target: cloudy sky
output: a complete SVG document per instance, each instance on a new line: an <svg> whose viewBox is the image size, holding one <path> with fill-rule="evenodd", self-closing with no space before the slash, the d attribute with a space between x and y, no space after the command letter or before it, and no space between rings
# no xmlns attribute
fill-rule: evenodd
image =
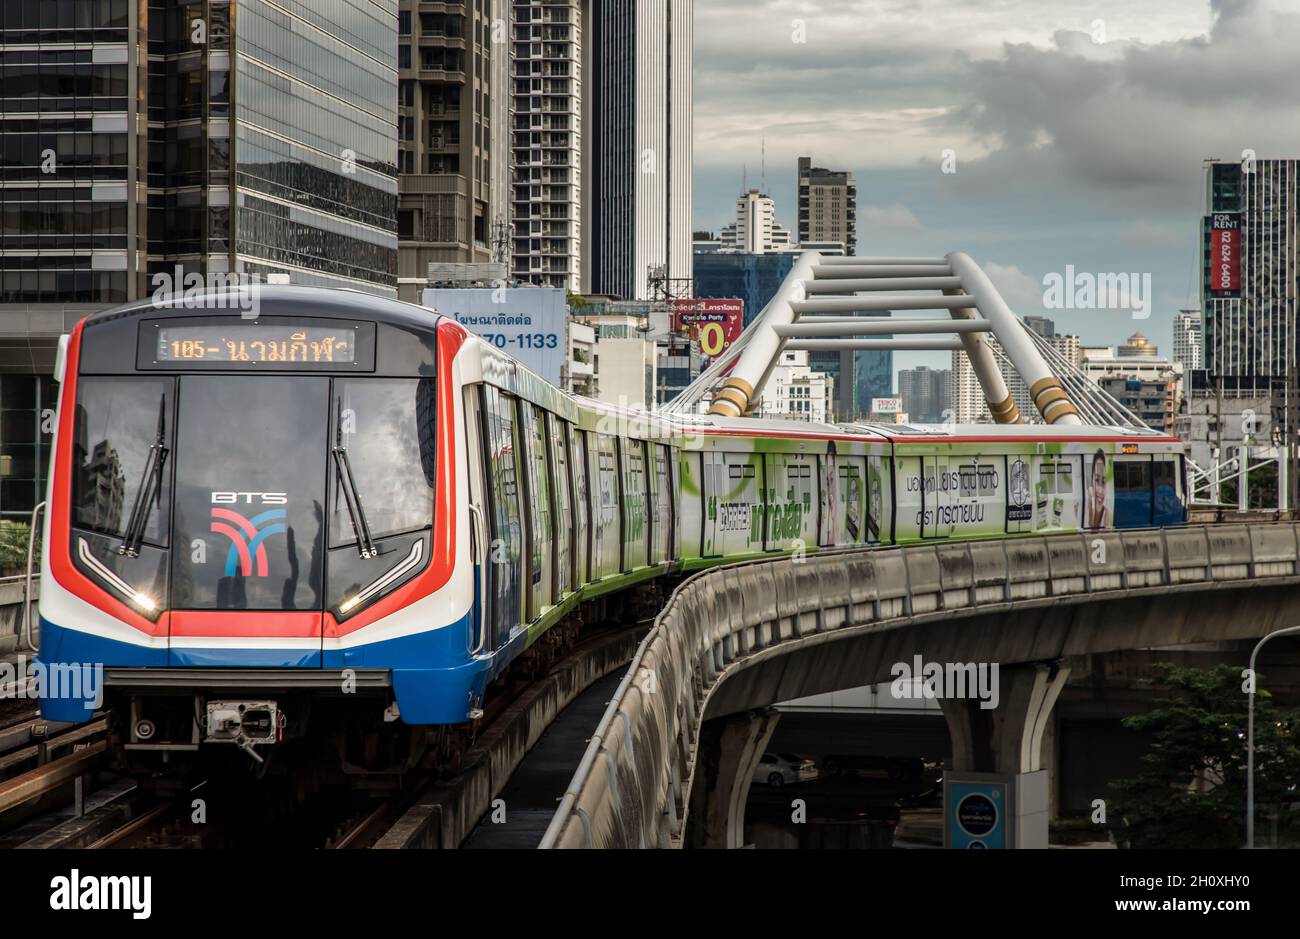
<svg viewBox="0 0 1300 939"><path fill-rule="evenodd" d="M1245 148L1261 157L1300 157L1300 0L695 0L695 228L716 230L731 219L746 169L749 184L770 192L782 223L795 228L796 159L807 154L818 165L853 171L858 185L859 255L937 255L963 249L981 263L1017 313L1047 315L1088 343L1112 344L1139 329L1169 354L1173 312L1198 303L1197 258L1203 158L1238 159ZM1137 321L1128 311L1043 310L1043 277L1068 265L1077 271L1151 274L1151 318ZM895 364L946 366L947 355L901 353ZM951 150L957 172L943 173L943 153Z"/></svg>

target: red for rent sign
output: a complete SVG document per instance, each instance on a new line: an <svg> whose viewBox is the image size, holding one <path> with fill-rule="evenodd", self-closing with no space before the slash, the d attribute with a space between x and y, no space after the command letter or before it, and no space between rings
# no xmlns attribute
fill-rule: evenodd
<svg viewBox="0 0 1300 939"><path fill-rule="evenodd" d="M1235 294L1240 290L1241 240L1241 218L1239 213L1215 213L1211 216L1209 261L1210 267L1210 288L1213 293L1220 296Z"/></svg>

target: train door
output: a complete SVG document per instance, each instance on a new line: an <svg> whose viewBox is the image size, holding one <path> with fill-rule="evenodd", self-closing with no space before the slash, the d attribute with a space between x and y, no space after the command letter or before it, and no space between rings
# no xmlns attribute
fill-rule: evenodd
<svg viewBox="0 0 1300 939"><path fill-rule="evenodd" d="M623 548L622 569L627 572L647 564L648 538L648 482L644 442L635 439L618 438L621 453L622 475L621 503L623 520L622 539Z"/></svg>
<svg viewBox="0 0 1300 939"><path fill-rule="evenodd" d="M1178 463L1173 456L1165 457L1158 455L1153 457L1152 473L1153 479L1153 524L1160 527L1185 524L1186 514L1181 488L1181 477L1178 471Z"/></svg>
<svg viewBox="0 0 1300 939"><path fill-rule="evenodd" d="M706 462L710 457L698 451L680 451L679 473L676 481L679 497L673 501L677 511L675 530L675 540L679 547L679 557L705 556L705 536L707 491L705 477Z"/></svg>
<svg viewBox="0 0 1300 939"><path fill-rule="evenodd" d="M840 469L839 491L843 502L843 543L848 544L857 544L863 541L865 537L864 511L865 501L865 485L866 467L864 458L855 456L843 457Z"/></svg>
<svg viewBox="0 0 1300 939"><path fill-rule="evenodd" d="M552 413L546 413L549 451L555 519L554 536L553 596L556 603L572 590L573 515L571 485L572 480L569 471L567 423Z"/></svg>
<svg viewBox="0 0 1300 939"><path fill-rule="evenodd" d="M1114 524L1116 528L1148 527L1153 524L1152 465L1150 456L1136 457L1119 457L1114 460L1113 472L1114 482Z"/></svg>
<svg viewBox="0 0 1300 939"><path fill-rule="evenodd" d="M487 498L487 532L489 539L486 552L488 647L494 649L504 644L525 616L522 587L525 578L524 551L524 519L521 504L520 471L515 399L490 385L483 385L481 395L481 439Z"/></svg>
<svg viewBox="0 0 1300 939"><path fill-rule="evenodd" d="M815 545L817 540L818 508L816 501L815 459L810 456L800 455L789 459L798 461L788 464L792 501L794 505L791 538L797 542L796 547L806 547Z"/></svg>
<svg viewBox="0 0 1300 939"><path fill-rule="evenodd" d="M866 543L874 544L892 540L892 484L890 458L872 456L867 458L866 499Z"/></svg>
<svg viewBox="0 0 1300 939"><path fill-rule="evenodd" d="M671 560L673 553L673 507L670 452L667 446L650 443L649 447L652 453L654 475L651 483L655 490L655 517L654 536L656 548L655 564Z"/></svg>
<svg viewBox="0 0 1300 939"><path fill-rule="evenodd" d="M786 531L786 521L789 504L788 499L793 495L789 488L787 458L785 454L766 454L761 457L764 465L763 476L763 485L760 491L760 499L765 520L762 550L790 550L789 538Z"/></svg>
<svg viewBox="0 0 1300 939"><path fill-rule="evenodd" d="M712 451L703 455L704 467L702 502L703 515L701 553L702 557L716 557L723 553L722 533L719 509L728 485L728 472L724 454Z"/></svg>
<svg viewBox="0 0 1300 939"><path fill-rule="evenodd" d="M593 580L618 572L621 566L619 504L619 476L615 438L602 434L595 434L591 455L592 475L596 488L593 494Z"/></svg>
<svg viewBox="0 0 1300 939"><path fill-rule="evenodd" d="M833 445L828 447L827 453L818 457L818 466L816 476L818 492L818 544L822 546L832 546L839 542L839 517L841 513L839 489L838 464Z"/></svg>
<svg viewBox="0 0 1300 939"><path fill-rule="evenodd" d="M922 458L917 456L895 457L896 477L894 542L901 543L920 538L923 527L925 505L923 487Z"/></svg>
<svg viewBox="0 0 1300 939"><path fill-rule="evenodd" d="M571 425L566 425L568 434L573 493L574 517L574 585L579 588L590 580L590 556L591 550L590 527L590 513L588 479L589 461L587 451L587 433L576 429Z"/></svg>
<svg viewBox="0 0 1300 939"><path fill-rule="evenodd" d="M940 538L939 519L939 509L944 500L940 485L941 474L946 467L946 460L933 455L921 456L922 470L922 489L921 538Z"/></svg>
<svg viewBox="0 0 1300 939"><path fill-rule="evenodd" d="M1074 527L1081 516L1079 509L1079 496L1081 484L1079 477L1080 459L1076 456L1044 455L1037 460L1033 505L1034 517L1034 530L1069 528Z"/></svg>
<svg viewBox="0 0 1300 939"><path fill-rule="evenodd" d="M530 623L553 603L552 589L553 514L547 462L544 412L541 408L527 401L519 400L520 419L518 429L527 483L524 490L526 506L528 556L530 561L527 596L527 618Z"/></svg>

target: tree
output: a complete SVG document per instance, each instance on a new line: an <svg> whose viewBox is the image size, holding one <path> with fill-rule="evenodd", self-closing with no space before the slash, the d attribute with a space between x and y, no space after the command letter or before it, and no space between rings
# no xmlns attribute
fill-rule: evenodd
<svg viewBox="0 0 1300 939"><path fill-rule="evenodd" d="M1125 727L1151 734L1153 742L1137 776L1111 783L1117 795L1109 814L1116 826L1116 841L1137 848L1238 848L1245 844L1247 697L1242 669L1226 664L1205 670L1157 662L1153 682L1168 688L1174 695L1157 699L1151 712L1124 719ZM1300 827L1292 818L1292 809L1300 800L1300 751L1294 730L1300 723L1300 711L1276 709L1268 692L1259 687L1255 704L1255 791L1258 832L1269 831L1268 816L1276 815L1279 842L1294 840Z"/></svg>

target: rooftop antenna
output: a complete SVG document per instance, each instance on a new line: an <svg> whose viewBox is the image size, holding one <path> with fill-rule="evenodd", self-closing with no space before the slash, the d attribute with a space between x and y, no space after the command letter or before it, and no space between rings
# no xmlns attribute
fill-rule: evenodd
<svg viewBox="0 0 1300 939"><path fill-rule="evenodd" d="M765 195L767 192L765 160L765 135L761 135L761 176L762 190Z"/></svg>

